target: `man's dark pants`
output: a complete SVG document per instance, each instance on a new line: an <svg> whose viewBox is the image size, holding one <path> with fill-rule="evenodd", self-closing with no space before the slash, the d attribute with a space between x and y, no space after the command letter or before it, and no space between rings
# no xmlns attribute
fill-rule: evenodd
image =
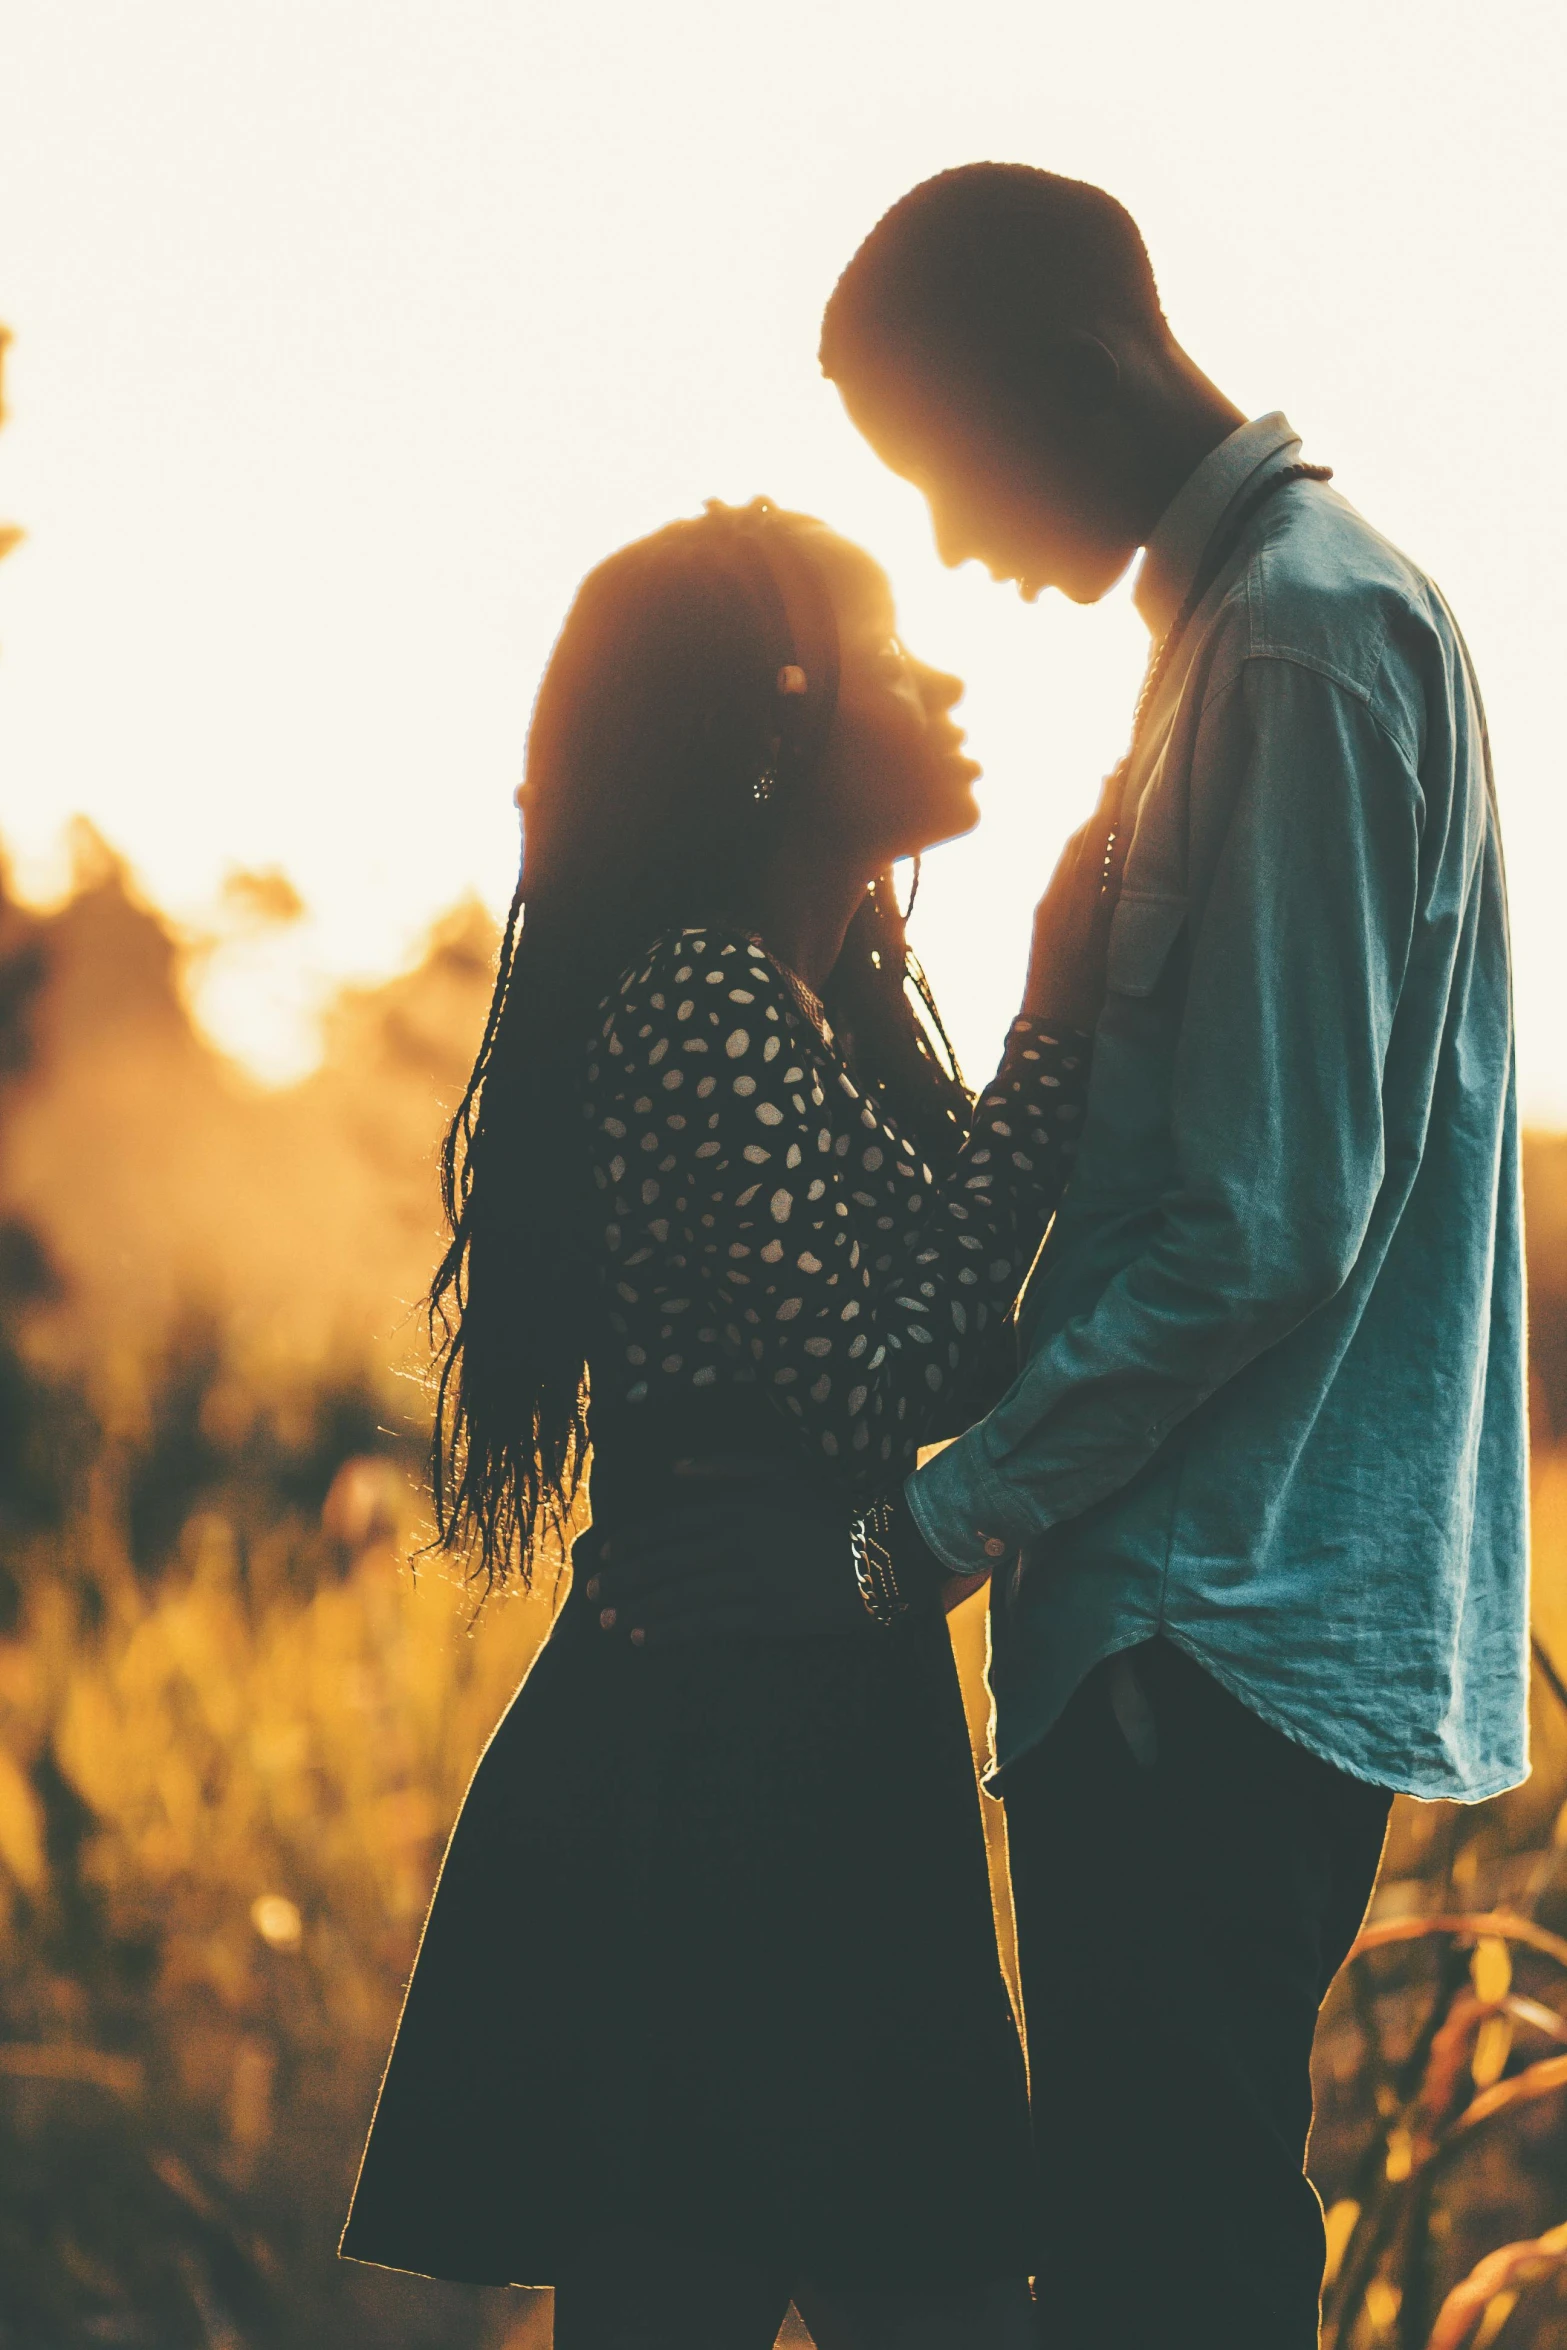
<svg viewBox="0 0 1567 2350"><path fill-rule="evenodd" d="M1359 1927L1374 1884L1391 1796L1347 1776L1262 1722L1173 1645L1158 1640L1130 1659L1150 1716L1137 1760L1112 1702L1112 1663L1096 1668L1043 1742L1008 1773L1005 1794L1048 2258L1038 2284L1042 2344L1054 2350L1314 2350L1324 2246L1320 2205L1302 2170L1311 2115L1310 2056L1318 2008Z"/></svg>

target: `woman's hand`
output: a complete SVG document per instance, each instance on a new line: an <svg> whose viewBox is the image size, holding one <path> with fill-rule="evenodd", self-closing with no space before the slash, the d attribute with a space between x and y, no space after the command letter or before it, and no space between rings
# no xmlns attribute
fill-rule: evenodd
<svg viewBox="0 0 1567 2350"><path fill-rule="evenodd" d="M1030 961L1022 1008L1024 1014L1088 1034L1093 1031L1103 1004L1108 933L1115 904L1124 841L1111 839L1119 777L1110 778L1094 816L1069 838L1045 893L1036 908Z"/></svg>

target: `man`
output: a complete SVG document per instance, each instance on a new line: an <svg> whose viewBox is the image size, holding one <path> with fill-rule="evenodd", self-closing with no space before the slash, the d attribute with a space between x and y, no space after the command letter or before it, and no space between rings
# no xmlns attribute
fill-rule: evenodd
<svg viewBox="0 0 1567 2350"><path fill-rule="evenodd" d="M1307 2350L1317 2340L1322 2210L1304 2175L1314 2018L1369 1902L1393 1791L1477 1801L1526 1771L1527 1562L1522 1273L1509 963L1500 843L1480 698L1457 627L1436 589L1309 468L1281 415L1247 423L1172 338L1133 222L1102 191L1022 167L975 165L917 187L871 232L827 306L822 363L872 447L927 495L944 560L978 558L1031 599L1049 585L1092 603L1146 550L1135 593L1154 648L1129 756L1108 790L1097 839L1113 921L1080 1160L1019 1316L1020 1372L1003 1401L873 1515L906 1594L926 1575L991 1573L997 1788L1006 1800L1048 2257L1036 2289L1051 2350ZM826 1556L819 1587L842 1590L846 1562Z"/></svg>
<svg viewBox="0 0 1567 2350"><path fill-rule="evenodd" d="M1052 2265L1039 2289L1059 2344L1304 2350L1317 2339L1321 2211L1303 2175L1313 2020L1370 1899L1391 1793L1479 1800L1526 1770L1527 1555L1522 1276L1508 942L1500 844L1479 693L1458 631L1436 588L1321 482L1298 475L1299 441L1280 415L1248 424L1173 340L1136 226L1102 191L1019 167L978 165L918 187L872 231L828 304L822 363L872 447L927 495L942 558L1091 603L1146 549L1134 595L1156 646L1153 680L1110 822L1124 858L1081 1157L1019 1323L1024 1370L1000 1406L910 1482L905 1503L930 1549L955 1573L995 1566L993 1678Z"/></svg>

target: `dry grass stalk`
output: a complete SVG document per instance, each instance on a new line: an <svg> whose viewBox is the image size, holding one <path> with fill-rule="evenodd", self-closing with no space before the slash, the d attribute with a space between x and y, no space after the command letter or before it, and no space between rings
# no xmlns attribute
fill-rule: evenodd
<svg viewBox="0 0 1567 2350"><path fill-rule="evenodd" d="M1488 2350L1516 2305L1520 2292L1567 2264L1567 2227L1566 2223L1537 2238L1506 2245L1486 2257L1445 2299L1426 2350Z"/></svg>

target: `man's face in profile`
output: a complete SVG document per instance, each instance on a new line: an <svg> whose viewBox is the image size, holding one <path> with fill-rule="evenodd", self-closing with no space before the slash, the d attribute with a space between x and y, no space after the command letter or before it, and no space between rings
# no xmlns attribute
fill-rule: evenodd
<svg viewBox="0 0 1567 2350"><path fill-rule="evenodd" d="M1140 543L1117 518L1103 484L1103 459L1085 435L1022 403L987 398L977 386L951 390L941 397L856 380L837 385L851 420L887 466L920 490L929 507L938 554L949 568L977 559L998 582L1014 581L1026 602L1053 586L1076 603L1097 603L1123 573Z"/></svg>

